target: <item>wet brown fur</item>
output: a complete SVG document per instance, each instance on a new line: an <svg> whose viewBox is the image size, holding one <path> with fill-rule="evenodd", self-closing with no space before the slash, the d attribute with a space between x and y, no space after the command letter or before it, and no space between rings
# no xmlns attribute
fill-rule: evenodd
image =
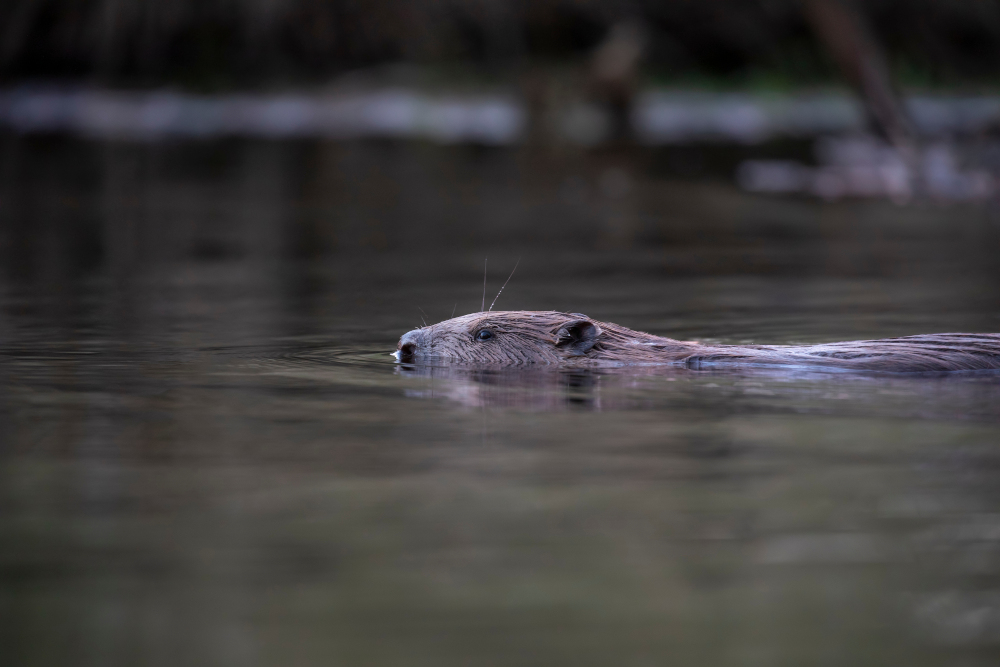
<svg viewBox="0 0 1000 667"><path fill-rule="evenodd" d="M553 364L581 366L671 364L694 368L757 366L795 366L890 372L931 372L1000 369L1000 334L944 333L875 340L828 343L815 345L710 345L689 341L678 341L628 329L612 323L599 322L578 314L549 311L500 311L465 315L409 332L402 337L397 348L402 361L417 361L437 359L488 365ZM484 328L493 334L489 340L481 341L475 337Z"/></svg>

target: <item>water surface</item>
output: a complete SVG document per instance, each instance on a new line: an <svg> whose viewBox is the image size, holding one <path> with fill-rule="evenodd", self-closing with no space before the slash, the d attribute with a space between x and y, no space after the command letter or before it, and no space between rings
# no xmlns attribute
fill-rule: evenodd
<svg viewBox="0 0 1000 667"><path fill-rule="evenodd" d="M520 256L519 270L498 303L506 309L561 309L673 337L729 342L794 343L946 331L1000 331L999 226L990 207L805 202L747 197L726 182L730 150L572 153L396 144L241 142L141 145L4 137L0 207L3 261L0 336L0 641L11 664L764 665L993 665L1000 654L1000 378L990 373L938 376L618 369L597 371L407 367L389 357L399 335L415 325L480 308L483 258L490 255L489 299Z"/></svg>

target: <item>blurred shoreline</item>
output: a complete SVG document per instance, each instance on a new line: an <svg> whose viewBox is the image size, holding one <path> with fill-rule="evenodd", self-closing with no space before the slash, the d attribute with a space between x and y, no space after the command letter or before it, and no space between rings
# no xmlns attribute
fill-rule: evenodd
<svg viewBox="0 0 1000 667"><path fill-rule="evenodd" d="M613 141L613 118L604 106L583 100L570 100L546 106L539 120L528 117L535 111L513 90L499 89L491 92L429 91L403 85L342 90L308 89L277 93L192 94L165 88L141 91L42 83L0 88L0 127L24 134L62 132L97 138L148 141L172 138L213 138L229 136L286 138L315 137L334 139L390 138L490 145L513 145L529 140L529 124L540 121L546 141L587 146ZM865 117L861 102L847 92L833 89L785 93L715 92L647 87L638 94L629 118L636 141L644 145L663 145L705 141L751 144L782 138L810 138L832 134L859 133L865 130ZM908 94L903 101L921 136L950 138L991 132L1000 120L1000 95L930 94Z"/></svg>

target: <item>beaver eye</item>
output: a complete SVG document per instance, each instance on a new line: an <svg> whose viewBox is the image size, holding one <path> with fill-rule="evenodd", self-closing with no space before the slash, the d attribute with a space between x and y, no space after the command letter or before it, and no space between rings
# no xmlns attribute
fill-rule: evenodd
<svg viewBox="0 0 1000 667"><path fill-rule="evenodd" d="M485 341L490 339L494 336L493 332L488 329L482 329L475 334L475 339L479 341Z"/></svg>

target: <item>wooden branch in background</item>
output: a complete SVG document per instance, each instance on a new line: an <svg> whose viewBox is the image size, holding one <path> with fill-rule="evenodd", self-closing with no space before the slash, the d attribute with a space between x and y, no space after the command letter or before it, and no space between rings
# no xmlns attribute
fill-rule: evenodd
<svg viewBox="0 0 1000 667"><path fill-rule="evenodd" d="M910 153L914 150L916 138L913 126L894 89L884 53L861 14L852 6L841 0L806 0L805 15L822 44L847 81L859 92L875 129L900 150Z"/></svg>

